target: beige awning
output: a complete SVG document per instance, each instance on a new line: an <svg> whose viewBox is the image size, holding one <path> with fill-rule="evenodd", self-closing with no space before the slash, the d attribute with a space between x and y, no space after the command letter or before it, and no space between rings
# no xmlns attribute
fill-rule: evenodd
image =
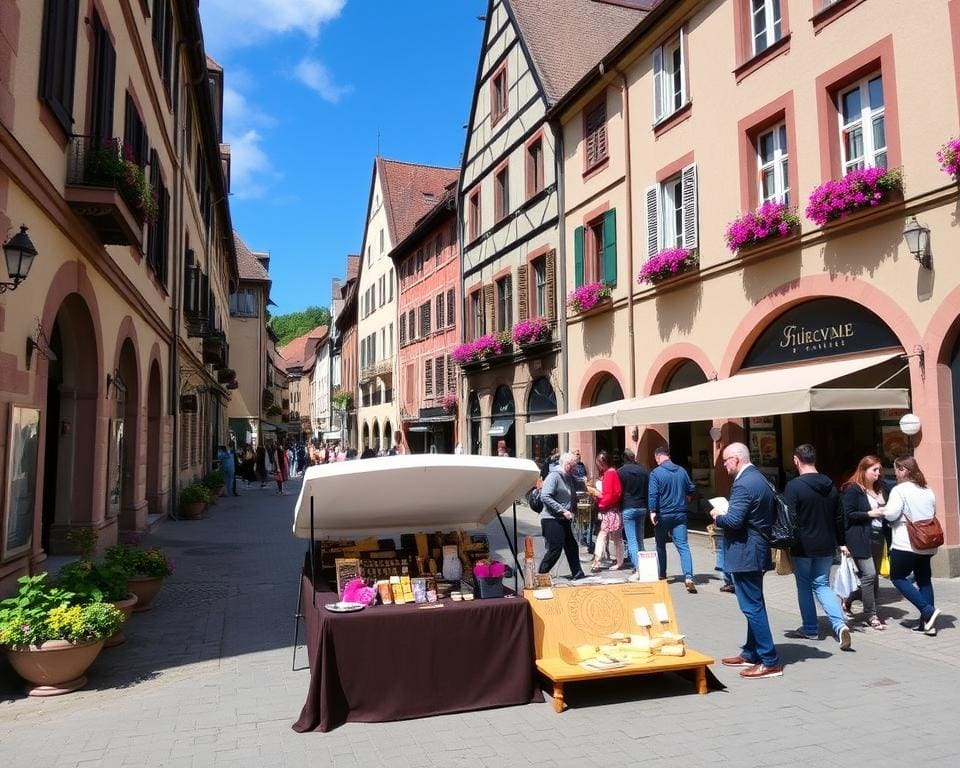
<svg viewBox="0 0 960 768"><path fill-rule="evenodd" d="M547 434L586 430L602 430L620 426L742 418L814 411L865 410L909 407L909 391L901 388L831 388L824 385L895 358L901 353L888 352L771 369L745 371L727 378L647 397L620 401L573 412L527 425L526 434Z"/></svg>

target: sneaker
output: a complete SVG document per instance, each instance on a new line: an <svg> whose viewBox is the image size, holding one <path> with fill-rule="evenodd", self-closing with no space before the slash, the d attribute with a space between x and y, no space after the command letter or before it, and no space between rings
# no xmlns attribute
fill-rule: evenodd
<svg viewBox="0 0 960 768"><path fill-rule="evenodd" d="M782 666L774 666L768 667L762 664L757 664L740 672L740 676L747 679L758 679L779 677L783 677L783 670Z"/></svg>
<svg viewBox="0 0 960 768"><path fill-rule="evenodd" d="M839 631L838 636L841 650L850 650L852 639L850 629L846 626L842 626Z"/></svg>
<svg viewBox="0 0 960 768"><path fill-rule="evenodd" d="M936 621L941 613L940 609L935 609L931 616L927 620L923 622L923 629L926 631L935 628Z"/></svg>
<svg viewBox="0 0 960 768"><path fill-rule="evenodd" d="M938 632L937 628L934 626L929 629L925 630L924 629L924 634L928 636L935 637L937 636Z"/></svg>
<svg viewBox="0 0 960 768"><path fill-rule="evenodd" d="M695 584L692 579L685 579L685 585L687 592L693 594L697 594L697 589Z"/></svg>
<svg viewBox="0 0 960 768"><path fill-rule="evenodd" d="M722 665L730 667L753 667L758 666L756 662L749 661L740 655L732 657L722 658L721 661Z"/></svg>
<svg viewBox="0 0 960 768"><path fill-rule="evenodd" d="M785 637L793 639L820 640L820 637L818 633L809 633L801 627L794 630L790 630L784 633Z"/></svg>

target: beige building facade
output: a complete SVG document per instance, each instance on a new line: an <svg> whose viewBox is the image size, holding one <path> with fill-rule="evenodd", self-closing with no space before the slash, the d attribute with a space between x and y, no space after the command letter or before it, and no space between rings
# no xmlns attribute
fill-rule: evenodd
<svg viewBox="0 0 960 768"><path fill-rule="evenodd" d="M724 2L661 2L593 72L574 87L551 116L561 125L565 152L563 221L568 289L595 276L611 287L611 299L588 313L565 312L571 411L621 396L643 397L736 375L793 366L799 371L845 359L864 368L838 382L851 388L902 388L922 426L916 437L899 430L901 410L856 407L830 412L773 413L738 419L632 425L571 436L585 451L638 445L641 460L650 462L654 445L669 440L676 460L690 468L704 496L725 492L729 485L718 458L723 445L736 438L748 442L766 474L782 482L790 476L793 446L812 441L820 453L820 470L840 481L865 454L879 455L888 471L894 455L913 450L934 492L948 542L933 563L939 573L960 573L957 466L960 417L960 266L952 255L960 246L955 221L957 181L940 169L936 151L955 134L958 119L960 2L937 0L903 24L902 5L892 0L793 0L762 4L733 0ZM859 168L902 168L902 191L885 192L865 210L822 223L808 205L814 189ZM797 208L800 227L732 252L724 234L739 214L756 211L766 200ZM681 273L648 284L636 281L645 263L671 247L690 251ZM911 229L929 234L929 244L920 250L904 234ZM605 273L605 255L614 248L613 273ZM590 156L602 138L603 156Z"/></svg>

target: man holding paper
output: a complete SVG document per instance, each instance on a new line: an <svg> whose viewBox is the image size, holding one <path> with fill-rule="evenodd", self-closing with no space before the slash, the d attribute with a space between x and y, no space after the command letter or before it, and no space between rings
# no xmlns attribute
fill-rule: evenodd
<svg viewBox="0 0 960 768"><path fill-rule="evenodd" d="M750 461L749 449L743 443L733 443L723 450L723 466L734 479L726 512L716 506L710 510L715 524L724 531L724 549L725 567L732 574L739 606L747 621L747 637L739 655L721 659L724 666L741 667L740 677L755 679L782 676L783 672L770 627L763 594L763 574L772 568L770 548L765 539L771 532L777 504L774 492L761 473Z"/></svg>

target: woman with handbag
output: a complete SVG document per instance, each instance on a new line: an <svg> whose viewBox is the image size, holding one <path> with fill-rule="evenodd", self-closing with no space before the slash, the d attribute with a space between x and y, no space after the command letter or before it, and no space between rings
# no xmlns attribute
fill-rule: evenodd
<svg viewBox="0 0 960 768"><path fill-rule="evenodd" d="M882 517L871 513L882 512L886 502L883 483L881 478L882 468L879 457L868 455L861 459L853 475L843 488L842 501L846 544L840 550L854 559L862 587L841 602L845 614L849 614L853 600L859 598L863 602L864 625L883 631L885 626L878 616L879 581L878 577L884 546Z"/></svg>
<svg viewBox="0 0 960 768"><path fill-rule="evenodd" d="M936 622L941 612L935 607L930 562L939 545L943 543L943 534L935 515L935 497L929 487L914 457L906 456L895 460L894 467L898 483L891 491L886 506L870 514L885 517L892 527L892 543L890 549L890 579L900 593L920 611L920 619L914 629L935 637L937 633ZM908 578L912 572L914 576L915 586Z"/></svg>
<svg viewBox="0 0 960 768"><path fill-rule="evenodd" d="M620 570L624 565L624 548L622 536L623 523L621 511L622 485L617 471L613 468L609 453L604 450L599 453L596 460L597 471L602 476L599 482L600 490L588 486L587 491L597 500L598 514L601 521L600 533L597 537L592 568L593 573L599 572L601 558L604 553L608 539L614 544L615 564L609 570Z"/></svg>

